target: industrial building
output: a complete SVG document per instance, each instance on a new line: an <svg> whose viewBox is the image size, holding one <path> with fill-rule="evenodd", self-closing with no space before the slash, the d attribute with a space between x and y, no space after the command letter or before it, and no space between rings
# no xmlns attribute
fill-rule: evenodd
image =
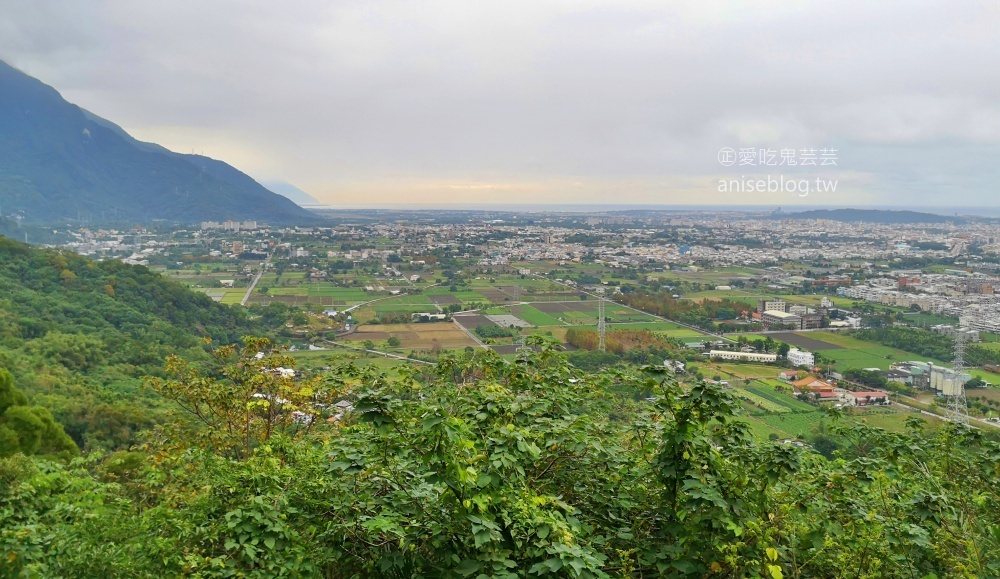
<svg viewBox="0 0 1000 579"><path fill-rule="evenodd" d="M710 350L710 358L717 358L727 360L772 363L777 360L777 354L772 354L749 352L714 350Z"/></svg>

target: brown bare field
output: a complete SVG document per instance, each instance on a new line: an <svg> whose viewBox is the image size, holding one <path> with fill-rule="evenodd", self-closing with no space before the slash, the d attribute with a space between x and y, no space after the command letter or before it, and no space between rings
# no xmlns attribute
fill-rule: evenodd
<svg viewBox="0 0 1000 579"><path fill-rule="evenodd" d="M510 300L511 298L510 296L498 290L494 289L477 289L476 291L488 299L491 303L503 303L505 299Z"/></svg>
<svg viewBox="0 0 1000 579"><path fill-rule="evenodd" d="M464 327L472 331L479 326L483 325L490 326L496 326L496 324L485 316L480 314L467 314L463 315L457 315L452 318Z"/></svg>
<svg viewBox="0 0 1000 579"><path fill-rule="evenodd" d="M361 326L358 330L342 339L355 342L367 340L380 341L395 336L400 340L400 349L430 350L436 346L446 350L478 345L470 337L452 322L436 322L434 323L402 324L368 325Z"/></svg>
<svg viewBox="0 0 1000 579"><path fill-rule="evenodd" d="M433 295L427 297L432 303L440 305L450 305L459 304L462 302L454 296L450 295Z"/></svg>

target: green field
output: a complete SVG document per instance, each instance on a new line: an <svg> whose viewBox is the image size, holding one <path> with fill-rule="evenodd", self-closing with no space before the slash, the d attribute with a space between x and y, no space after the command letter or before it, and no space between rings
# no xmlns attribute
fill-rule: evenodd
<svg viewBox="0 0 1000 579"><path fill-rule="evenodd" d="M696 330L685 328L678 328L680 329L669 330L662 332L658 332L669 338L683 339L686 338L697 338L705 336L705 334Z"/></svg>
<svg viewBox="0 0 1000 579"><path fill-rule="evenodd" d="M710 368L715 368L724 373L740 378L775 378L783 370L775 366L770 365L748 364L726 363L712 363L705 367Z"/></svg>
<svg viewBox="0 0 1000 579"><path fill-rule="evenodd" d="M336 366L348 363L352 363L359 367L374 367L395 375L395 370L404 365L413 364L404 360L373 355L368 356L349 349L331 348L330 350L316 351L298 351L289 353L297 362L299 368L309 370L318 370L325 366Z"/></svg>
<svg viewBox="0 0 1000 579"><path fill-rule="evenodd" d="M761 420L768 425L782 432L789 437L807 436L811 434L816 425L827 418L826 413L818 410L810 413L796 413L774 414L762 417Z"/></svg>
<svg viewBox="0 0 1000 579"><path fill-rule="evenodd" d="M968 370L972 375L978 377L991 384L996 385L1000 385L1000 374L991 372L977 368Z"/></svg>
<svg viewBox="0 0 1000 579"><path fill-rule="evenodd" d="M519 317L527 322L536 326L562 326L566 325L550 315L540 311L529 305L520 305L511 308L511 313Z"/></svg>
<svg viewBox="0 0 1000 579"><path fill-rule="evenodd" d="M904 412L894 412L890 410L879 409L867 411L849 416L854 421L871 426L881 428L891 432L905 432L907 418L914 416L919 418L933 426L938 426L945 423L943 420L925 415L916 413Z"/></svg>
<svg viewBox="0 0 1000 579"><path fill-rule="evenodd" d="M683 329L688 329L673 322L636 322L622 323L608 322L608 329L650 330L651 331L669 331Z"/></svg>
<svg viewBox="0 0 1000 579"><path fill-rule="evenodd" d="M235 290L226 290L221 300L220 299L221 303L229 305L237 305L241 303L243 297L246 293L246 289L237 289Z"/></svg>
<svg viewBox="0 0 1000 579"><path fill-rule="evenodd" d="M486 296L474 291L459 291L455 292L448 292L448 295L452 295L457 299L464 303L478 302L485 303L489 303L490 301Z"/></svg>
<svg viewBox="0 0 1000 579"><path fill-rule="evenodd" d="M788 438L788 434L764 422L760 417L754 416L748 416L744 415L736 419L748 424L751 435L756 439L760 441L766 441L773 434L780 438Z"/></svg>
<svg viewBox="0 0 1000 579"><path fill-rule="evenodd" d="M817 348L823 357L834 362L835 370L842 371L853 368L878 368L886 371L892 363L911 360L930 361L936 364L945 365L943 362L917 354L871 342L856 339L843 333L833 332L808 332L800 334L806 337L832 344L841 348L831 349Z"/></svg>

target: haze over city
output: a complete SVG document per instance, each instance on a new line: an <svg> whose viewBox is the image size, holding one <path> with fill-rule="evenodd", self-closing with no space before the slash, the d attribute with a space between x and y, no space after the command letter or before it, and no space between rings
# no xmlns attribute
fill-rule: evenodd
<svg viewBox="0 0 1000 579"><path fill-rule="evenodd" d="M258 179L293 182L324 204L358 206L388 204L655 204L953 206L985 206L995 198L1000 148L1000 81L983 67L1000 59L999 6L990 3L900 2L843 2L835 4L680 2L519 2L496 4L442 2L338 4L304 1L276 3L212 2L5 2L0 27L0 58L57 89L68 100L117 123L139 139L224 160ZM722 182L768 178L836 182L834 191L720 191ZM740 151L794 151L798 164L791 166L742 157L731 165L720 164L721 149ZM803 167L802 152L812 150L835 162Z"/></svg>

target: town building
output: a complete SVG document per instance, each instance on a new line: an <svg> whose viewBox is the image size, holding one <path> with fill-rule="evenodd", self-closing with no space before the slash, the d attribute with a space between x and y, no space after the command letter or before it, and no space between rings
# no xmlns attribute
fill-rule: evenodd
<svg viewBox="0 0 1000 579"><path fill-rule="evenodd" d="M788 313L784 311L770 310L766 310L762 315L761 321L765 327L769 329L776 326L789 326L797 329L801 328L802 319L799 315Z"/></svg>
<svg viewBox="0 0 1000 579"><path fill-rule="evenodd" d="M814 354L809 352L800 350L796 348L791 348L788 352L786 356L789 362L795 366L802 366L812 368L815 364L815 358Z"/></svg>

